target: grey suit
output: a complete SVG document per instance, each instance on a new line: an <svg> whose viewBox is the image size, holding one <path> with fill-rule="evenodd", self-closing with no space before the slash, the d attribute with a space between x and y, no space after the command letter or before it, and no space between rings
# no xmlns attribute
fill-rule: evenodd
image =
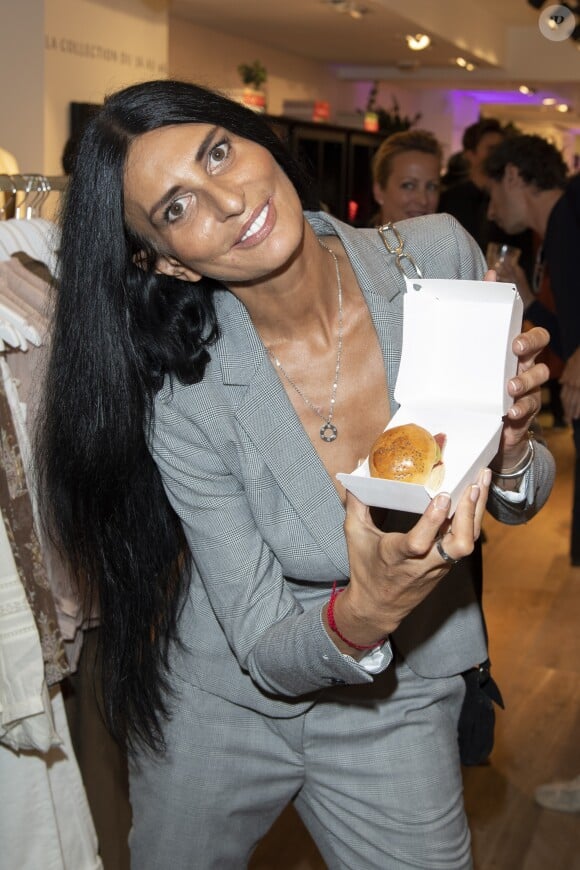
<svg viewBox="0 0 580 870"><path fill-rule="evenodd" d="M181 806L200 774L182 772L179 787L168 767L195 766L200 747L191 741L196 729L208 735L218 719L226 736L215 737L223 752L230 755L233 780L246 790L248 813L259 798L248 782L261 781L260 795L271 795L254 830L254 839L288 799L302 787L308 772L293 776L272 729L299 727L311 734L333 705L332 721L345 721L341 753L350 752L356 780L368 706L383 705L381 722L393 738L398 720L405 719L403 696L417 698L419 684L424 699L415 709L437 708L452 712L441 720L445 746L432 746L434 759L426 761L420 748L431 732L423 719L414 738L417 746L407 760L391 802L403 806L402 818L414 813L404 796L403 778L414 795L428 764L433 764L440 796L444 779L450 796L446 815L461 819L451 836L456 845L441 857L441 865L423 843L425 865L406 863L405 846L395 845L388 861L387 847L374 844L378 858L339 843L336 819L324 818L317 796L302 810L331 867L469 867L453 729L462 694L456 675L486 658L485 640L478 606L460 568L453 569L435 592L395 632L392 645L385 645L386 656L396 658L397 666L374 678L352 658L341 655L322 627L321 608L335 579L346 583L350 572L343 532L344 510L332 483L298 419L243 305L227 291L217 294L221 334L202 382L191 387L169 382L156 398L153 452L171 501L184 524L196 566L180 624L181 645L172 654L174 684L179 697L167 737L170 750L167 760L135 769L131 792L136 814L134 852L139 870L154 864L152 839L146 834L154 817L150 792L162 782ZM401 347L403 279L375 230L355 230L324 214L307 214L317 234L339 234L365 296L383 352L388 382L392 391L396 379ZM480 278L484 268L479 249L454 220L444 214L402 223L401 229L407 249L427 277ZM540 446L534 464L526 505L515 506L491 496L489 510L505 522L524 522L547 498L553 478L553 463L547 451ZM199 864L171 851L166 867L244 867L209 844ZM236 770L241 750L230 749L244 731L268 722L245 770ZM213 799L223 797L224 829L231 831L232 784L224 780ZM377 766L378 738L373 732L367 754ZM235 832L240 841L252 826L247 818ZM190 794L190 802L205 804L205 792ZM355 799L359 803L375 789L368 784ZM354 807L344 803L340 827ZM362 839L376 838L376 821ZM238 849L241 856L248 847L250 834ZM392 830L381 839L397 842ZM345 793L339 773L335 788ZM402 744L390 757L401 759ZM395 514L392 524L409 521ZM325 839L324 832L331 825L336 829ZM350 739L354 729L358 756Z"/></svg>

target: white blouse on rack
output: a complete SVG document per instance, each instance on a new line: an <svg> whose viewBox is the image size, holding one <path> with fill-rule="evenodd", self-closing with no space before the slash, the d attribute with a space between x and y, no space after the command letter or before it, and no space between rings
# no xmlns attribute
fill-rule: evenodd
<svg viewBox="0 0 580 870"><path fill-rule="evenodd" d="M95 829L76 757L72 746L60 683L48 687L38 628L14 559L5 523L0 514L0 807L0 865L26 870L102 870ZM27 406L31 403L22 394L25 380L31 396L37 373L38 354L42 354L46 345L48 297L37 280L19 280L17 268L0 270L0 335L5 351L0 357L0 372L25 471L30 472L30 452L27 428ZM19 251L47 265L53 275L56 268L57 231L54 224L41 218L0 221L0 265Z"/></svg>

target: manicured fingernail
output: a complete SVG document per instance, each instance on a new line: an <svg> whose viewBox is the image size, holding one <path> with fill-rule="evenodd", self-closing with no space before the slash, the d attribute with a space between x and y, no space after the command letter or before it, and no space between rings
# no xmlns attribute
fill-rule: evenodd
<svg viewBox="0 0 580 870"><path fill-rule="evenodd" d="M521 352L525 350L525 346L523 342L519 339L515 341L516 350Z"/></svg>
<svg viewBox="0 0 580 870"><path fill-rule="evenodd" d="M510 388L515 392L519 392L521 389L521 384L518 379L517 381L516 379L512 379L509 383Z"/></svg>
<svg viewBox="0 0 580 870"><path fill-rule="evenodd" d="M470 496L470 500L475 503L478 501L480 493L480 489L479 485L475 484L471 486Z"/></svg>
<svg viewBox="0 0 580 870"><path fill-rule="evenodd" d="M489 468L485 468L482 474L481 483L487 488L491 483L492 472Z"/></svg>
<svg viewBox="0 0 580 870"><path fill-rule="evenodd" d="M446 494L441 493L436 496L435 501L435 509L447 512L449 508L450 504L450 496Z"/></svg>

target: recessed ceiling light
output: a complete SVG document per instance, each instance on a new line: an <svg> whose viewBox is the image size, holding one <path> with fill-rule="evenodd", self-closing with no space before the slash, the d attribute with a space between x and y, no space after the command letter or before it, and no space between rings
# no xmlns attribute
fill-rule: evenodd
<svg viewBox="0 0 580 870"><path fill-rule="evenodd" d="M426 34L421 34L419 33L414 35L407 35L406 38L407 44L410 49L415 51L419 51L424 49L428 47L431 43L430 37Z"/></svg>
<svg viewBox="0 0 580 870"><path fill-rule="evenodd" d="M458 66L463 67L463 68L467 66L467 61L462 57L457 57L455 61Z"/></svg>
<svg viewBox="0 0 580 870"><path fill-rule="evenodd" d="M519 92L525 95L527 95L531 94L531 91L529 87L525 85L521 85L519 88Z"/></svg>
<svg viewBox="0 0 580 870"><path fill-rule="evenodd" d="M472 63L468 63L465 65L465 69L470 72L474 70L475 69L475 65Z"/></svg>
<svg viewBox="0 0 580 870"><path fill-rule="evenodd" d="M557 101L555 98L547 97L542 100L542 104L546 106L551 106L555 105Z"/></svg>
<svg viewBox="0 0 580 870"><path fill-rule="evenodd" d="M564 113L569 112L570 108L567 104L563 103L556 105L557 112L558 111Z"/></svg>

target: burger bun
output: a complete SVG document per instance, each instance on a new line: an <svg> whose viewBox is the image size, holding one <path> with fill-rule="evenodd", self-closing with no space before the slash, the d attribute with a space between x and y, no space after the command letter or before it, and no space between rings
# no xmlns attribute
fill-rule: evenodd
<svg viewBox="0 0 580 870"><path fill-rule="evenodd" d="M444 468L441 457L445 436L440 435L434 436L426 429L416 424L410 423L387 429L378 437L371 449L369 456L369 467L371 476L401 482L419 484L435 491L441 486L444 475Z"/></svg>

